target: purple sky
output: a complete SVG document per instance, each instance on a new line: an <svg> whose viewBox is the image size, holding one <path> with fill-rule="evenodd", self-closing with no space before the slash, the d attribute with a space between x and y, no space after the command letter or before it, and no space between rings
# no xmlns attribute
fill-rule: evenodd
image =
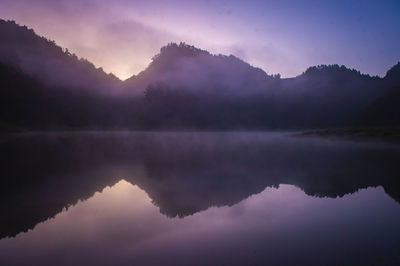
<svg viewBox="0 0 400 266"><path fill-rule="evenodd" d="M81 57L85 57L96 65L124 79L143 70L162 46L170 42L178 42L183 41L214 53L233 54L271 74L281 73L284 78L298 75L311 65L336 63L359 69L363 73L382 76L392 66L400 60L400 0L332 1L312 0L296 1L258 1L254 0L242 1L194 1L172 0L155 1L119 0L112 1L95 0L0 0L0 19L10 19L33 28L37 33L55 41L60 45Z"/></svg>

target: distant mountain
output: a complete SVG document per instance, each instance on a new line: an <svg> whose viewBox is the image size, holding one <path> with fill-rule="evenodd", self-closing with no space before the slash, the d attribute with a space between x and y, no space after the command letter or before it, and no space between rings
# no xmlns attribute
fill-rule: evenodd
<svg viewBox="0 0 400 266"><path fill-rule="evenodd" d="M378 111L389 102L381 98L389 98L393 108L397 108L396 92L391 92L399 84L399 64L391 69L384 78L370 76L340 65L323 65L311 67L297 77L283 79L278 75L272 76L234 56L216 55L183 43L178 44L172 43L162 48L145 70L123 82L87 61L79 58L46 39L35 34L33 30L10 21L0 20L0 104L0 128L51 129L69 128L162 129L283 129L350 126L356 124L368 125L374 113L377 119L388 111ZM397 119L389 119L391 124L396 123ZM389 121L379 118L383 125Z"/></svg>
<svg viewBox="0 0 400 266"><path fill-rule="evenodd" d="M218 94L225 94L244 95L256 92L265 91L265 87L277 79L270 76L260 69L253 67L235 56L213 55L208 52L183 43L177 44L172 42L166 46L161 48L160 53L153 57L152 61L148 67L136 76L130 78L124 82L126 87L142 93L149 85L164 84L174 88L179 88L195 92Z"/></svg>
<svg viewBox="0 0 400 266"><path fill-rule="evenodd" d="M127 101L108 96L101 93L95 93L92 88L89 90L84 88L80 90L67 87L63 84L52 86L47 84L41 79L26 73L21 69L0 61L0 130L33 129L37 130L52 129L87 128L95 128L99 126L105 126L110 127L119 124L120 112L123 107L123 103Z"/></svg>
<svg viewBox="0 0 400 266"><path fill-rule="evenodd" d="M53 42L37 35L25 26L19 26L15 22L0 20L0 130L31 129L55 129L108 127L119 125L121 116L119 110L124 108L121 104L126 101L118 97L121 93L121 81L112 74L107 74L101 69L97 68L87 60L81 59L58 46Z"/></svg>
<svg viewBox="0 0 400 266"><path fill-rule="evenodd" d="M7 64L20 69L25 73L40 79L43 83L52 87L61 87L68 89L90 90L95 88L97 93L102 92L109 92L119 86L119 79L111 74L106 74L101 68L97 68L91 63L85 59L79 58L74 54L72 54L66 49L64 50L55 44L55 42L39 36L31 29L29 29L25 26L20 26L13 21L8 21L0 20L0 61Z"/></svg>
<svg viewBox="0 0 400 266"><path fill-rule="evenodd" d="M148 121L153 125L177 126L186 125L192 128L259 128L297 128L312 127L345 126L351 125L359 113L378 97L388 90L384 85L381 78L364 75L355 70L336 65L312 67L296 78L284 79L270 76L233 57L215 56L202 52L197 55L183 56L185 64L181 63L183 59L177 59L178 63L168 54L164 57L162 48L160 55L152 62L149 68L128 82L135 88L143 88L147 85L145 96L151 104L151 108L158 112L151 112ZM181 44L171 46L173 50L180 49L194 49ZM219 65L224 64L225 67L211 68L212 63ZM159 57L170 59L168 60L157 61ZM232 67L235 63L239 66ZM183 67L187 65L192 67Z"/></svg>
<svg viewBox="0 0 400 266"><path fill-rule="evenodd" d="M386 86L392 87L396 86L400 84L400 62L397 63L397 64L387 71L386 76L385 74L384 80L387 85Z"/></svg>
<svg viewBox="0 0 400 266"><path fill-rule="evenodd" d="M281 83L281 90L277 92L274 103L281 114L285 116L287 122L285 126L292 125L298 125L298 127L321 127L346 126L351 125L358 113L362 110L375 99L388 89L381 85L382 78L362 74L358 71L337 65L321 65L308 68L305 72L295 78L287 79L283 79Z"/></svg>
<svg viewBox="0 0 400 266"><path fill-rule="evenodd" d="M361 125L376 126L400 126L400 62L389 70L383 80L386 87L391 88L387 92L380 96L369 105L365 109L360 115L357 123Z"/></svg>
<svg viewBox="0 0 400 266"><path fill-rule="evenodd" d="M124 82L124 86L140 94L145 93L146 97L156 112L149 111L149 118L147 122L153 126L160 125L177 127L184 125L194 128L200 127L241 128L288 128L342 126L351 125L359 113L381 95L387 92L388 88L381 78L362 74L358 71L337 65L323 65L309 68L302 74L294 78L281 79L279 75L273 76L269 75L260 69L256 68L233 56L213 55L208 52L183 43L177 44L173 43L161 48L159 55L155 56L147 69Z"/></svg>

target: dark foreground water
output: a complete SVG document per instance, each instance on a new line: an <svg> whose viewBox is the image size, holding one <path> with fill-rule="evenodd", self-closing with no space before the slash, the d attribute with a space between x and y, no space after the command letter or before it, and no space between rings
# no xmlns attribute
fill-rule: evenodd
<svg viewBox="0 0 400 266"><path fill-rule="evenodd" d="M147 133L119 132L115 133L65 133L8 135L0 137L1 180L0 193L0 265L400 265L400 147L388 144L291 137L283 133Z"/></svg>

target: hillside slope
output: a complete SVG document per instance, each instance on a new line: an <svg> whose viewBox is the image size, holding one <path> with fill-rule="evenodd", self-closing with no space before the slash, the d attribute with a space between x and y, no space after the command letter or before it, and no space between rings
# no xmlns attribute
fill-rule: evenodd
<svg viewBox="0 0 400 266"><path fill-rule="evenodd" d="M77 128L148 129L191 129L195 130L222 129L289 129L351 126L358 122L366 125L378 117L387 117L388 121L380 118L381 124L396 124L398 120L389 117L397 107L398 97L394 89L399 80L399 64L390 70L385 78L373 77L339 65L322 65L308 68L305 72L294 78L283 79L278 75L272 76L234 56L216 55L186 44L170 44L162 48L145 70L123 82L87 61L65 51L53 42L38 36L31 30L14 22L0 20L0 128L54 129ZM392 106L389 111L378 111L388 105Z"/></svg>

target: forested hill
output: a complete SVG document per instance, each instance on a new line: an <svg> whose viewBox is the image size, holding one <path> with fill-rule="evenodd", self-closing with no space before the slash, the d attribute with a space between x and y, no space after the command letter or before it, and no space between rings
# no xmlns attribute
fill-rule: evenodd
<svg viewBox="0 0 400 266"><path fill-rule="evenodd" d="M125 87L133 89L142 93L150 84L165 84L171 87L178 88L183 88L191 92L212 93L220 94L239 95L241 96L250 94L263 92L275 82L279 80L279 76L274 77L267 74L262 70L254 67L240 59L232 55L228 56L224 55L213 55L206 51L183 43L178 44L174 43L170 43L160 49L160 53L154 56L151 63L145 70L125 81Z"/></svg>
<svg viewBox="0 0 400 266"><path fill-rule="evenodd" d="M385 77L373 77L340 65L323 65L311 67L297 77L284 79L277 75L270 75L232 55L215 55L184 43L176 44L172 43L162 48L145 70L123 82L111 74L106 73L85 59L81 59L24 26L19 26L14 21L0 21L0 129L78 129L87 128L128 129L203 129L292 129L320 127L335 127L357 125L398 125L400 121L398 116L399 104L398 94L400 82L399 64L389 70Z"/></svg>
<svg viewBox="0 0 400 266"><path fill-rule="evenodd" d="M109 90L114 87L118 87L120 82L118 78L111 74L106 74L101 68L97 68L89 61L69 52L68 49L63 49L54 42L38 35L31 29L24 26L20 26L13 21L8 21L0 20L0 61L13 67L21 69L23 72L41 80L45 84L54 87L62 87L65 89L75 89L84 90L95 89L96 92Z"/></svg>

